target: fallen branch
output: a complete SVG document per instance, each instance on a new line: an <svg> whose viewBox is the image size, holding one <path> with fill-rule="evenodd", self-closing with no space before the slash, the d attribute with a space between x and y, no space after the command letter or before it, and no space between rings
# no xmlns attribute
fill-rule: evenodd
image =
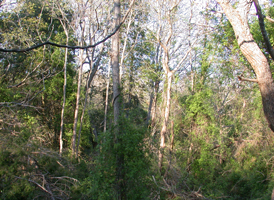
<svg viewBox="0 0 274 200"><path fill-rule="evenodd" d="M23 180L26 180L30 182L35 184L36 185L44 191L49 194L50 194L53 199L54 199L53 194L44 187L38 183L30 179L23 178L16 176L15 177L15 178Z"/></svg>
<svg viewBox="0 0 274 200"><path fill-rule="evenodd" d="M25 104L24 103L10 102L0 102L0 106L12 107L16 106L29 107L37 109L45 109L43 108L34 106ZM15 105L12 105L13 104Z"/></svg>

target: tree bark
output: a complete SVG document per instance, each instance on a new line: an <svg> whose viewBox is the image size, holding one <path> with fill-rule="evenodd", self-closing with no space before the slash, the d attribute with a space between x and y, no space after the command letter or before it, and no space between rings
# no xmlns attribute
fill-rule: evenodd
<svg viewBox="0 0 274 200"><path fill-rule="evenodd" d="M64 122L64 114L66 99L66 94L67 78L67 59L68 49L65 49L65 53L64 70L64 76L63 93L63 101L61 113L61 123L60 127L59 144L59 154L62 155L63 147L63 138ZM64 27L64 29L66 34L66 46L68 43L68 34L67 29L66 31Z"/></svg>
<svg viewBox="0 0 274 200"><path fill-rule="evenodd" d="M121 57L120 66L119 65L120 70L119 79L120 83L122 81L123 69L123 62L125 58L125 52L127 44L129 31L131 26L132 18L132 12L133 14L132 10L129 18L128 26L127 24L126 37L124 43L123 49Z"/></svg>
<svg viewBox="0 0 274 200"><path fill-rule="evenodd" d="M171 87L173 74L172 72L168 72L167 75L167 86L165 95L164 116L163 116L164 118L162 128L160 134L160 141L159 158L159 164L158 162L159 169L161 172L163 157L163 153L165 146L165 136L167 131L167 127L169 118L170 111L171 93Z"/></svg>
<svg viewBox="0 0 274 200"><path fill-rule="evenodd" d="M110 77L110 73L111 63L109 63L108 70L107 80L106 93L105 105L104 120L104 132L106 132L107 124L107 118L108 102L109 91Z"/></svg>
<svg viewBox="0 0 274 200"><path fill-rule="evenodd" d="M150 97L150 101L148 111L147 119L146 123L148 126L150 122L151 126L152 127L156 126L155 125L156 111L157 100L157 96L159 88L159 82L160 82L157 77L156 81L152 82L152 91ZM157 44L156 51L156 53L153 64L155 64L157 67L159 63L160 45L161 44ZM154 135L152 131L152 136ZM157 72L159 70L158 68ZM150 121L151 118L151 123Z"/></svg>
<svg viewBox="0 0 274 200"><path fill-rule="evenodd" d="M149 105L148 110L146 122L146 126L148 126L150 122L152 107L154 96L154 92L152 88L152 91L150 95Z"/></svg>
<svg viewBox="0 0 274 200"><path fill-rule="evenodd" d="M120 139L122 134L119 129L120 107L120 97L121 99L120 90L120 74L119 65L119 42L120 38L119 35L120 35L118 30L112 38L112 44L111 61L113 80L113 98L114 120L114 125L115 143L121 143ZM124 157L122 152L118 151L119 152L120 152L116 157L116 191L118 200L121 200L126 199L125 187L124 180ZM119 26L121 13L120 10L120 0L114 0L114 17L113 22L115 27Z"/></svg>
<svg viewBox="0 0 274 200"><path fill-rule="evenodd" d="M274 89L273 80L269 65L267 59L260 49L256 42L255 42L251 33L250 34L250 29L248 23L247 15L250 9L252 2L251 0L240 0L239 3L238 8L234 9L230 3L226 0L216 0L221 5L234 30L234 32L240 48L243 54L251 65L255 72L260 90L262 98L263 108L265 116L267 120L272 131L274 132Z"/></svg>
<svg viewBox="0 0 274 200"><path fill-rule="evenodd" d="M156 81L155 83L154 90L154 95L152 104L151 113L151 127L154 127L156 122L155 123L156 119L156 111L157 107L156 109L157 103L157 97L159 89L159 85L160 81Z"/></svg>
<svg viewBox="0 0 274 200"><path fill-rule="evenodd" d="M168 165L165 172L164 177L165 178L167 177L169 169L170 169L172 157L172 153L174 144L174 123L175 122L171 121L171 125L170 130L171 136L169 149L168 164Z"/></svg>
<svg viewBox="0 0 274 200"><path fill-rule="evenodd" d="M113 97L114 117L114 124L117 125L118 123L119 114L120 108L119 95L120 97L120 90L119 71L119 31L117 31L115 35L112 38L112 46L111 59L111 63L113 75ZM114 0L114 24L115 28L119 23L120 19L120 0Z"/></svg>
<svg viewBox="0 0 274 200"><path fill-rule="evenodd" d="M274 189L273 189L271 197L271 200L274 200Z"/></svg>
<svg viewBox="0 0 274 200"><path fill-rule="evenodd" d="M80 98L80 94L82 78L83 61L83 50L81 50L80 61L80 63L78 75L78 82L76 98L76 105L74 114L74 118L73 131L71 146L72 144L72 156L76 156L76 134L78 120L79 104Z"/></svg>

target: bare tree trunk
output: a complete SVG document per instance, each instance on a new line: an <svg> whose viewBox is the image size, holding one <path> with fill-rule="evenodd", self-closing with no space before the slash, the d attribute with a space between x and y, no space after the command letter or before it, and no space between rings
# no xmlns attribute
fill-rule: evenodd
<svg viewBox="0 0 274 200"><path fill-rule="evenodd" d="M104 120L104 132L106 132L107 122L107 117L108 101L109 91L110 77L110 73L111 63L109 63L108 70L107 81L106 94L105 105Z"/></svg>
<svg viewBox="0 0 274 200"><path fill-rule="evenodd" d="M246 0L240 0L237 9L234 9L231 4L227 1L221 0L216 1L221 5L234 30L234 32L241 50L243 54L246 58L253 68L257 77L256 82L258 82L262 98L264 113L271 129L274 133L274 89L273 80L269 65L267 59L262 52L257 44L254 40L249 28L248 23L247 15L250 9L252 1Z"/></svg>
<svg viewBox="0 0 274 200"><path fill-rule="evenodd" d="M64 122L64 114L66 99L66 94L67 78L67 58L68 50L66 47L65 52L64 69L64 76L63 93L63 101L61 113L61 123L60 127L59 144L59 154L62 155L63 147L63 138ZM64 30L66 34L66 45L68 45L68 33L66 29L64 27Z"/></svg>
<svg viewBox="0 0 274 200"><path fill-rule="evenodd" d="M131 28L132 16L133 11L131 11L128 24L126 32L126 37L124 43L123 49L121 57L120 66L119 65L120 71L119 78L120 82L122 81L123 69L123 62L125 58L125 52L127 44L128 37L130 26Z"/></svg>
<svg viewBox="0 0 274 200"><path fill-rule="evenodd" d="M112 46L111 59L111 63L113 75L113 96L114 116L114 124L117 125L118 123L120 107L119 97L120 95L120 90L119 71L119 32L121 31L117 31L115 35L112 38ZM120 0L114 0L114 15L115 15L114 19L114 23L115 27L119 25L120 19Z"/></svg>
<svg viewBox="0 0 274 200"><path fill-rule="evenodd" d="M83 50L79 50L81 51L80 59L80 63L78 75L78 84L76 98L76 104L74 116L73 132L72 139L72 155L75 156L76 156L76 134L78 118L79 107L80 95L81 85L82 77L83 61Z"/></svg>
<svg viewBox="0 0 274 200"><path fill-rule="evenodd" d="M150 95L150 97L148 111L146 122L147 127L148 126L150 122L152 108L154 97L154 91L152 91Z"/></svg>
<svg viewBox="0 0 274 200"><path fill-rule="evenodd" d="M162 128L160 134L160 141L159 158L159 164L158 162L159 170L161 171L163 159L163 153L165 146L165 136L167 131L167 127L169 119L170 110L171 94L171 86L173 73L168 71L166 81L167 86L165 96L164 114L163 115L164 118Z"/></svg>
<svg viewBox="0 0 274 200"><path fill-rule="evenodd" d="M152 106L151 111L152 109L151 114L151 126L154 127L156 122L155 123L156 117L156 111L157 101L157 97L159 89L159 83L161 82L157 81L155 83L154 90L154 94Z"/></svg>
<svg viewBox="0 0 274 200"><path fill-rule="evenodd" d="M115 143L120 143L120 135L122 134L119 129L119 123L118 125L120 114L120 85L119 64L119 39L120 41L119 35L120 35L118 30L112 38L112 43L111 62L113 77L113 99L114 117L114 121L115 131L114 129L115 137ZM124 157L122 153L119 153L116 158L116 164L117 162L116 171L116 188L117 196L118 200L121 200L126 199L125 187L124 180ZM114 26L116 27L119 25L120 21L120 0L114 0Z"/></svg>
<svg viewBox="0 0 274 200"><path fill-rule="evenodd" d="M190 15L188 23L188 37L189 39L188 44L190 49L191 47L191 40L190 42L192 26L191 22L193 15L193 10L192 6L193 4L192 0L190 0L191 9L190 10ZM191 53L189 59L189 63L191 70L191 92L193 95L194 91L195 75L195 72L193 68L192 57Z"/></svg>
<svg viewBox="0 0 274 200"><path fill-rule="evenodd" d="M151 127L154 127L155 123L156 113L157 97L159 86L159 80L155 80L157 81L151 83L153 84L152 86L153 88L150 97L150 102L149 106L147 119L146 124L148 125L151 118ZM154 64L157 66L159 62L160 46L158 43L156 50L156 54L154 60ZM152 134L153 136L153 131Z"/></svg>
<svg viewBox="0 0 274 200"><path fill-rule="evenodd" d="M127 102L128 108L126 112L126 118L127 118L129 117L130 109L132 105L131 99L132 99L131 91L132 89L133 81L133 77L132 72L133 74L132 68L130 68L129 77L129 82L128 86L129 84L128 88L129 86L128 91L128 104Z"/></svg>
<svg viewBox="0 0 274 200"><path fill-rule="evenodd" d="M169 148L168 164L168 167L167 165L166 171L164 175L164 178L166 178L168 174L169 168L170 170L172 156L172 152L174 144L174 123L175 122L171 121L171 125L170 129L171 137Z"/></svg>
<svg viewBox="0 0 274 200"><path fill-rule="evenodd" d="M188 55L192 49L192 45L196 42L196 39L185 54L184 56L172 70L171 69L169 65L170 65L170 56L171 52L170 48L173 35L174 33L173 26L174 26L170 11L174 9L177 5L173 4L168 13L166 14L167 22L169 26L165 41L161 41L160 34L162 26L161 16L159 13L159 25L160 25L158 29L157 38L158 42L162 48L164 53L164 55L162 59L163 68L165 73L166 79L167 88L166 89L166 93L164 94L165 100L163 112L162 117L163 117L163 121L162 128L160 134L160 142L158 166L161 173L161 171L163 160L163 154L165 146L165 135L167 131L167 126L169 118L170 108L171 94L171 90L172 78L175 72L180 68L182 64L186 59Z"/></svg>

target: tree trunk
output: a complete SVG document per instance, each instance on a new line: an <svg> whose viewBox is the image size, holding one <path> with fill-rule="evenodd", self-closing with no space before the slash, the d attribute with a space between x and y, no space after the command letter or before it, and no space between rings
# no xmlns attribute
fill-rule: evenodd
<svg viewBox="0 0 274 200"><path fill-rule="evenodd" d="M165 178L167 177L169 169L170 169L172 157L172 153L174 144L174 123L175 122L171 121L171 126L170 130L171 136L169 148L168 164L168 165L165 172L164 177Z"/></svg>
<svg viewBox="0 0 274 200"><path fill-rule="evenodd" d="M119 95L120 97L120 90L119 71L119 31L117 31L115 35L112 38L112 46L111 59L111 63L113 75L113 97L114 117L114 124L117 125L118 123L119 114L120 108ZM119 25L120 21L120 0L114 0L114 24L116 28Z"/></svg>
<svg viewBox="0 0 274 200"><path fill-rule="evenodd" d="M154 96L154 92L152 88L152 91L150 95L150 97L148 111L146 122L146 126L148 126L150 122L152 108Z"/></svg>
<svg viewBox="0 0 274 200"><path fill-rule="evenodd" d="M80 61L80 63L78 75L78 84L76 98L76 105L75 110L74 117L73 132L71 146L72 144L72 155L75 156L76 156L76 134L78 118L79 106L80 96L81 82L82 76L83 60L82 62L83 56L83 50L81 50Z"/></svg>
<svg viewBox="0 0 274 200"><path fill-rule="evenodd" d="M254 40L249 28L248 23L247 15L250 9L252 1L244 0L240 0L239 4L237 9L234 9L231 4L227 1L221 0L217 0L223 9L232 26L239 45L241 50L243 54L246 58L253 68L257 77L257 81L259 86L262 98L263 107L264 113L271 129L274 133L274 89L273 80L269 65L266 58L255 41Z"/></svg>
<svg viewBox="0 0 274 200"><path fill-rule="evenodd" d="M66 47L65 52L64 69L64 76L63 93L63 101L61 113L61 123L60 127L59 144L59 154L62 155L63 147L63 138L64 122L64 114L66 99L66 93L67 77L67 58L68 50ZM64 27L64 30L66 34L66 45L68 45L68 34L67 29L66 31Z"/></svg>
<svg viewBox="0 0 274 200"><path fill-rule="evenodd" d="M132 98L131 92L133 85L133 77L132 73L133 73L132 69L130 66L129 78L129 82L128 86L129 84L128 88L129 86L128 91L128 101L127 105L128 107L126 113L126 118L130 117L129 116L130 111L132 104L131 100Z"/></svg>
<svg viewBox="0 0 274 200"><path fill-rule="evenodd" d="M119 80L120 82L122 81L123 69L123 62L125 58L125 53L127 45L129 31L131 26L132 19L132 15L133 11L132 10L129 18L129 21L127 27L126 33L126 37L124 41L123 51L122 52L120 64L119 68L120 68L119 76Z"/></svg>
<svg viewBox="0 0 274 200"><path fill-rule="evenodd" d="M167 75L167 86L165 96L165 103L164 112L162 116L164 117L162 128L160 134L160 141L159 158L159 164L158 162L159 169L161 172L163 157L163 153L165 146L165 136L167 131L167 127L169 118L170 110L171 94L171 90L172 78L173 74L172 72L168 72Z"/></svg>
<svg viewBox="0 0 274 200"><path fill-rule="evenodd" d="M115 139L115 143L121 143L120 139L120 135L122 134L119 129L120 106L120 87L119 62L119 32L118 30L112 38L112 42L111 63L113 75L113 100L114 118L114 122L115 130L114 128ZM116 164L117 162L116 171L116 188L117 196L118 200L121 200L126 199L125 187L124 180L124 158L123 153L118 153L116 159ZM114 0L114 26L116 27L119 25L120 21L120 0Z"/></svg>
<svg viewBox="0 0 274 200"><path fill-rule="evenodd" d="M110 71L111 63L109 63L108 70L107 81L106 94L105 105L104 120L104 132L106 132L107 122L107 117L108 101L109 92L110 76Z"/></svg>
<svg viewBox="0 0 274 200"><path fill-rule="evenodd" d="M86 107L88 94L88 91L90 87L94 77L95 76L100 62L100 58L99 57L97 62L93 64L92 61L93 57L90 61L89 59L90 70L86 84L86 88L85 99L84 104L80 121L80 126L78 134L78 138L76 150L76 156L78 156L78 152L80 141L82 127L84 115ZM102 53L102 47L100 55ZM101 55L98 56L101 57Z"/></svg>
<svg viewBox="0 0 274 200"><path fill-rule="evenodd" d="M156 122L155 123L156 119L156 111L157 101L157 97L159 89L159 85L160 81L156 81L155 84L154 91L154 95L152 104L151 113L151 127L154 127Z"/></svg>

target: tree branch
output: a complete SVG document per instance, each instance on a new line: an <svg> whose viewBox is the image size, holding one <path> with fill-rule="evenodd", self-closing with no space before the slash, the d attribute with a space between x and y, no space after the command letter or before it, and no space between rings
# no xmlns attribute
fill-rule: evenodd
<svg viewBox="0 0 274 200"><path fill-rule="evenodd" d="M14 176L15 178L23 180L26 180L30 182L35 184L36 185L40 188L47 193L51 195L52 198L54 198L52 193L49 191L44 187L38 183L30 179L23 178L16 176Z"/></svg>
<svg viewBox="0 0 274 200"><path fill-rule="evenodd" d="M268 16L264 17L270 22L274 23L274 19L273 19Z"/></svg>
<svg viewBox="0 0 274 200"><path fill-rule="evenodd" d="M42 109L43 111L44 108L34 106L22 103L12 102L0 102L0 106L4 106L9 107L19 106L28 107L36 109ZM13 104L15 105L12 105Z"/></svg>
<svg viewBox="0 0 274 200"><path fill-rule="evenodd" d="M262 34L266 45L267 50L269 53L272 59L273 61L274 59L274 49L273 49L269 39L265 28L264 19L265 16L262 13L261 8L259 4L258 0L254 0L254 2L257 12L259 23L261 31Z"/></svg>
<svg viewBox="0 0 274 200"><path fill-rule="evenodd" d="M172 71L174 73L179 69L180 65L184 62L188 55L191 51L193 49L193 45L196 43L197 39L195 39L195 40L192 44L188 50L185 55L180 61L177 65Z"/></svg>
<svg viewBox="0 0 274 200"><path fill-rule="evenodd" d="M246 81L253 82L257 82L258 84L258 80L257 79L253 79L245 78L241 76L238 76L238 79L241 81Z"/></svg>
<svg viewBox="0 0 274 200"><path fill-rule="evenodd" d="M126 13L120 24L117 26L113 32L100 41L92 45L82 46L73 46L58 44L53 42L47 41L43 43L37 44L28 48L22 49L8 49L0 48L0 52L17 52L15 53L23 52L27 52L38 48L47 45L56 46L56 47L72 49L83 49L94 48L100 44L103 43L113 36L120 28L125 21L135 1L136 0L132 0L130 7Z"/></svg>

